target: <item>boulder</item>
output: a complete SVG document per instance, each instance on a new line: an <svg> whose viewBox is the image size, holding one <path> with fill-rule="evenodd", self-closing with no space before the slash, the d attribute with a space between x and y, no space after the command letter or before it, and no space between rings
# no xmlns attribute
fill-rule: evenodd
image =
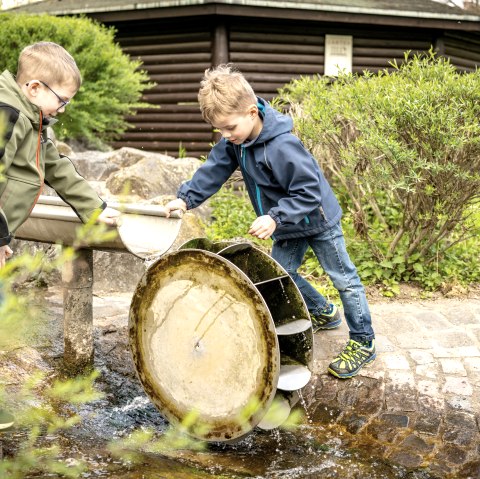
<svg viewBox="0 0 480 479"><path fill-rule="evenodd" d="M129 166L123 168L111 174L106 181L106 185L110 192L115 195L133 195L144 199L148 199L160 195L175 195L181 183L192 176L192 175L201 164L199 160L192 158L174 158L163 155L155 154L150 154L145 156Z"/></svg>

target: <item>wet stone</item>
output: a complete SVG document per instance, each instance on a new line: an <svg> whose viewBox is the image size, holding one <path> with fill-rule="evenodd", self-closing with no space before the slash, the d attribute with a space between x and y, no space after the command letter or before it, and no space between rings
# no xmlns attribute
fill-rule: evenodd
<svg viewBox="0 0 480 479"><path fill-rule="evenodd" d="M443 478L445 477L452 472L452 468L448 465L443 462L441 463L435 461L431 463L430 462L429 468L434 478Z"/></svg>
<svg viewBox="0 0 480 479"><path fill-rule="evenodd" d="M399 428L394 426L387 426L384 421L374 420L367 426L366 431L369 434L374 438L382 442L393 443L399 432Z"/></svg>
<svg viewBox="0 0 480 479"><path fill-rule="evenodd" d="M342 414L343 410L342 408L333 407L325 404L320 404L315 410L311 417L312 421L316 423L329 424L335 423L340 415Z"/></svg>
<svg viewBox="0 0 480 479"><path fill-rule="evenodd" d="M347 431L352 434L357 434L368 422L368 418L364 416L360 416L354 413L353 414L344 416L341 421L338 422L343 425L344 425Z"/></svg>
<svg viewBox="0 0 480 479"><path fill-rule="evenodd" d="M414 430L420 433L436 436L438 434L441 422L441 418L436 411L431 412L426 412L419 415L414 425Z"/></svg>
<svg viewBox="0 0 480 479"><path fill-rule="evenodd" d="M455 410L462 411L467 411L471 412L472 410L472 404L470 398L462 396L453 396L455 397L448 398L445 402L448 407Z"/></svg>
<svg viewBox="0 0 480 479"><path fill-rule="evenodd" d="M327 402L335 399L338 391L338 385L339 383L337 379L333 379L326 376L319 378L316 383L315 388L315 399L323 402Z"/></svg>
<svg viewBox="0 0 480 479"><path fill-rule="evenodd" d="M381 415L381 420L383 420L387 425L395 427L403 428L408 427L409 421L409 417L405 415L386 413L385 413Z"/></svg>
<svg viewBox="0 0 480 479"><path fill-rule="evenodd" d="M464 414L448 414L445 419L445 427L446 431L443 435L443 441L446 443L450 443L459 446L467 446L476 442L478 443L479 435L477 431L475 418L472 416Z"/></svg>
<svg viewBox="0 0 480 479"><path fill-rule="evenodd" d="M439 452L435 457L435 459L441 462L445 461L452 464L459 465L463 464L465 461L467 456L464 450L456 446L447 446L440 450Z"/></svg>
<svg viewBox="0 0 480 479"><path fill-rule="evenodd" d="M389 460L404 467L409 468L415 468L419 466L423 462L423 458L419 455L411 452L405 451L396 451L389 456Z"/></svg>
<svg viewBox="0 0 480 479"><path fill-rule="evenodd" d="M476 460L474 461L469 463L462 467L458 472L458 477L470 479L479 479L480 477L480 460Z"/></svg>
<svg viewBox="0 0 480 479"><path fill-rule="evenodd" d="M391 411L415 411L417 408L417 403L416 390L412 387L407 386L399 387L388 385L385 392L385 397L387 409Z"/></svg>
<svg viewBox="0 0 480 479"><path fill-rule="evenodd" d="M420 437L414 434L409 434L402 443L402 448L412 451L416 451L424 455L429 453L433 450L434 446L433 444L430 444Z"/></svg>

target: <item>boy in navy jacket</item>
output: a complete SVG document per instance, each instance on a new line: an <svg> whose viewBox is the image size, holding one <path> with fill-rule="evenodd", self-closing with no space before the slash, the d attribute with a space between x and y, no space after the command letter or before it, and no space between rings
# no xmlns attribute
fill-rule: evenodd
<svg viewBox="0 0 480 479"><path fill-rule="evenodd" d="M248 233L260 239L273 238L272 257L288 272L300 290L311 315L314 331L337 328L342 321L336 305L330 303L297 272L309 245L339 292L349 330L350 339L343 350L329 365L328 372L340 378L354 377L363 366L373 361L376 356L371 317L363 286L346 250L340 222L342 211L334 194L316 161L292 132L293 123L291 118L276 111L265 100L258 98L242 74L229 65L221 65L205 72L198 96L203 118L221 133L223 138L213 147L206 162L198 169L191 180L181 185L176 199L166 205L167 211L192 209L198 206L218 191L237 168L241 170L250 199L257 215Z"/></svg>

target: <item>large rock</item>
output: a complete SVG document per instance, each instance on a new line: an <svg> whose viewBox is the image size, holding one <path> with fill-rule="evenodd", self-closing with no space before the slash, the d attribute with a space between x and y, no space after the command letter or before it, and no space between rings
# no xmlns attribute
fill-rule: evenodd
<svg viewBox="0 0 480 479"><path fill-rule="evenodd" d="M110 157L110 162L123 167L111 174L106 181L106 185L110 192L116 195L133 195L144 199L148 199L160 195L174 195L182 182L191 177L201 164L200 160L193 158L176 158L154 153L145 153L131 148L119 150Z"/></svg>

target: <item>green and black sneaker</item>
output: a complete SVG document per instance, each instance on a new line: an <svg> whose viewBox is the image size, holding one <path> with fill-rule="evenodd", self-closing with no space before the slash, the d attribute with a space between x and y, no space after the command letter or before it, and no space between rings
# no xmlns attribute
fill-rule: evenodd
<svg viewBox="0 0 480 479"><path fill-rule="evenodd" d="M14 422L14 418L11 414L6 411L2 409L0 409L0 433L9 429L13 426Z"/></svg>
<svg viewBox="0 0 480 479"><path fill-rule="evenodd" d="M341 316L339 311L337 307L333 304L328 304L326 308L322 310L320 314L316 315L311 314L312 326L314 333L320 330L327 330L337 328L341 323Z"/></svg>
<svg viewBox="0 0 480 479"><path fill-rule="evenodd" d="M330 364L327 371L336 377L344 379L353 377L357 375L363 366L365 366L373 362L376 357L375 340L363 342L358 342L351 339L349 341L343 350Z"/></svg>

